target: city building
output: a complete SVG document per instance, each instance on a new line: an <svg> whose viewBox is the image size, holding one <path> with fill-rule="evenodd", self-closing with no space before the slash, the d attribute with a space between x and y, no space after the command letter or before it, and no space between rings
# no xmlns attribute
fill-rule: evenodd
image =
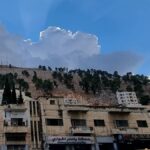
<svg viewBox="0 0 150 150"><path fill-rule="evenodd" d="M0 149L5 150L73 150L134 150L141 149L150 148L150 108L148 105L147 107L136 105L133 107L129 107L120 105L114 106L104 106L92 105L87 102L87 100L67 97L38 97L36 100L28 97L22 92L23 104L6 104L0 106ZM2 101L2 96L0 96L0 101ZM4 93L0 91L1 94Z"/></svg>
<svg viewBox="0 0 150 150"><path fill-rule="evenodd" d="M128 107L137 107L142 105L140 104L139 103L135 92L130 92L124 91L126 92L116 92L116 93L118 104Z"/></svg>
<svg viewBox="0 0 150 150"><path fill-rule="evenodd" d="M39 150L43 149L42 141L43 141L42 129L41 112L39 102L36 100L29 98L28 101L29 99L29 103L30 117L30 121L31 137L31 150Z"/></svg>
<svg viewBox="0 0 150 150"><path fill-rule="evenodd" d="M0 149L3 150L29 150L31 145L31 139L30 141L31 136L30 127L30 118L29 109L29 105L28 101L25 101L21 104L11 104L1 105L0 108ZM2 102L2 96L1 94L0 99L1 104ZM0 93L2 94L2 91ZM18 93L17 93L18 95L20 94Z"/></svg>
<svg viewBox="0 0 150 150"><path fill-rule="evenodd" d="M43 141L43 145L45 150L57 150L61 148L63 150L115 150L132 150L142 148L146 148L146 147L150 148L150 126L149 128L150 121L150 117L146 108L142 107L120 107L116 106L116 107L110 106L112 107L93 106L89 105L86 101L81 101L76 99L58 98L43 98L39 98L39 101L42 114Z"/></svg>

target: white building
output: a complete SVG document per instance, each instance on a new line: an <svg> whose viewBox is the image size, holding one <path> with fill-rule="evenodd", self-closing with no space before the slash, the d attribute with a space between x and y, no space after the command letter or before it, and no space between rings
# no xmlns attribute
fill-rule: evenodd
<svg viewBox="0 0 150 150"><path fill-rule="evenodd" d="M5 150L29 150L31 145L31 140L30 119L29 106L29 102L23 94L22 97L23 95L24 102L21 104L12 104L4 105L0 105L0 119L1 123L0 128L0 149ZM3 90L0 90L0 104L1 104L2 98ZM17 96L18 98L19 92L19 91L16 91Z"/></svg>
<svg viewBox="0 0 150 150"><path fill-rule="evenodd" d="M135 92L116 92L116 93L118 104L128 107L138 107L142 105L138 103L138 100Z"/></svg>

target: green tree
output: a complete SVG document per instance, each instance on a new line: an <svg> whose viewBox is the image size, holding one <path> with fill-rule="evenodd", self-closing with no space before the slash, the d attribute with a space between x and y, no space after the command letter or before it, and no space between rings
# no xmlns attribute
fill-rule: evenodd
<svg viewBox="0 0 150 150"><path fill-rule="evenodd" d="M89 72L89 71L85 73L84 77L82 77L81 82L80 80L79 84L86 93L89 93L90 87L90 82L92 77L90 73Z"/></svg>
<svg viewBox="0 0 150 150"><path fill-rule="evenodd" d="M45 71L47 70L46 66L42 66L42 70Z"/></svg>
<svg viewBox="0 0 150 150"><path fill-rule="evenodd" d="M42 66L40 65L37 67L40 69L42 69Z"/></svg>
<svg viewBox="0 0 150 150"><path fill-rule="evenodd" d="M58 79L61 83L63 81L63 77L61 73L59 72L58 71L57 76Z"/></svg>
<svg viewBox="0 0 150 150"><path fill-rule="evenodd" d="M5 75L0 75L0 89L4 89L5 81Z"/></svg>
<svg viewBox="0 0 150 150"><path fill-rule="evenodd" d="M22 73L24 76L29 77L30 75L28 71L27 70L23 70Z"/></svg>
<svg viewBox="0 0 150 150"><path fill-rule="evenodd" d="M37 79L37 74L35 70L34 73L34 74L32 78L32 82L35 83Z"/></svg>
<svg viewBox="0 0 150 150"><path fill-rule="evenodd" d="M68 89L74 89L74 86L72 82L73 78L72 74L68 73L70 74L66 73L64 75L64 83Z"/></svg>
<svg viewBox="0 0 150 150"><path fill-rule="evenodd" d="M93 77L92 75L91 85L91 89L94 95L95 94L97 93L95 92L99 92L101 89L101 82L99 77L97 73L94 73Z"/></svg>
<svg viewBox="0 0 150 150"><path fill-rule="evenodd" d="M48 70L51 71L52 71L52 69L49 65L48 67Z"/></svg>
<svg viewBox="0 0 150 150"><path fill-rule="evenodd" d="M18 76L18 75L15 71L14 76L15 81L16 80Z"/></svg>
<svg viewBox="0 0 150 150"><path fill-rule="evenodd" d="M43 89L45 93L48 93L49 90L50 92L53 88L53 83L49 80L44 80L42 85L42 89Z"/></svg>
<svg viewBox="0 0 150 150"><path fill-rule="evenodd" d="M42 89L43 84L43 80L39 78L37 78L35 82L35 85L36 89Z"/></svg>
<svg viewBox="0 0 150 150"><path fill-rule="evenodd" d="M13 83L12 91L11 96L11 103L13 104L17 104L17 101L15 88L15 84Z"/></svg>
<svg viewBox="0 0 150 150"><path fill-rule="evenodd" d="M23 104L23 99L22 95L21 86L19 88L19 95L18 100L18 104Z"/></svg>
<svg viewBox="0 0 150 150"><path fill-rule="evenodd" d="M58 88L56 87L58 87L57 81L54 80L53 83L54 87Z"/></svg>
<svg viewBox="0 0 150 150"><path fill-rule="evenodd" d="M111 80L111 89L114 94L120 87L121 82L119 78L115 78L112 82Z"/></svg>
<svg viewBox="0 0 150 150"><path fill-rule="evenodd" d="M31 94L31 92L26 91L25 94L25 96L32 97Z"/></svg>
<svg viewBox="0 0 150 150"><path fill-rule="evenodd" d="M148 95L143 95L142 97L141 95L140 102L142 105L148 105L150 101L150 96Z"/></svg>
<svg viewBox="0 0 150 150"><path fill-rule="evenodd" d="M55 71L53 71L52 75L54 79L57 79L57 72Z"/></svg>
<svg viewBox="0 0 150 150"><path fill-rule="evenodd" d="M11 102L11 92L10 85L8 79L8 77L6 77L5 81L5 85L2 99L2 103L3 105L6 104L10 104Z"/></svg>
<svg viewBox="0 0 150 150"><path fill-rule="evenodd" d="M128 85L126 88L127 91L129 92L133 91L133 87L132 89L131 85Z"/></svg>
<svg viewBox="0 0 150 150"><path fill-rule="evenodd" d="M119 75L117 71L114 71L114 75L113 73L114 77L118 77Z"/></svg>
<svg viewBox="0 0 150 150"><path fill-rule="evenodd" d="M135 84L134 87L134 92L135 90L138 94L139 95L140 95L144 92L142 84Z"/></svg>
<svg viewBox="0 0 150 150"><path fill-rule="evenodd" d="M28 82L27 82L23 79L17 79L17 83L19 84L19 87L20 85L23 91L27 91L29 89L29 85Z"/></svg>

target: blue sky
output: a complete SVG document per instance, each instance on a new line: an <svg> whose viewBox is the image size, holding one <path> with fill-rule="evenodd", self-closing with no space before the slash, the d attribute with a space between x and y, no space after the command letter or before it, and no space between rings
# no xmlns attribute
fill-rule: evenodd
<svg viewBox="0 0 150 150"><path fill-rule="evenodd" d="M68 33L68 29L73 34L77 32L85 33L85 35L90 34L97 37L98 41L97 45L101 47L98 54L97 49L92 53L91 63L96 63L91 66L95 66L100 61L97 59L102 59L100 63L106 63L110 60L111 63L115 66L123 60L124 61L122 66L125 70L120 69L121 66L114 67L114 70L117 69L122 73L129 71L133 71L135 73L150 75L149 63L150 65L150 53L149 49L150 47L149 43L150 37L150 0L12 0L14 1L6 0L0 0L0 22L7 32L13 35L8 36L16 37L16 35L24 39L31 39L32 44L36 41L37 45L28 50L28 46L24 46L30 55L36 60L33 64L43 63L50 63L44 55L38 62L38 58L41 56L40 51L36 52L40 55L35 55L36 51L35 48L39 49L41 46L39 40L39 33L45 30L50 34L44 34L48 36L52 36L52 28L50 31L46 30L49 26L54 27L60 27L61 34L65 29L65 37ZM82 59L81 54L85 55L81 49L77 47L76 49L80 54L80 56L74 56L74 61L78 58ZM102 65L98 65L97 67L111 71L112 66L110 65L106 66ZM69 57L69 54L76 53L72 51L71 52L62 57ZM97 61L93 62L92 60L95 60L95 55L102 55L100 57L96 56ZM64 51L59 51L56 53L62 54ZM54 55L54 53L47 52L50 55ZM96 42L96 38L94 43L92 41L93 47ZM57 60L56 56L51 59ZM81 63L86 63L86 59ZM80 63L78 66L72 65L80 68ZM126 68L128 65L133 67ZM48 42L43 42L42 47L43 45ZM91 65L87 63L86 67ZM117 55L117 58L113 55ZM89 52L93 49L91 48ZM57 33L54 35L55 37ZM63 64L67 64L66 62ZM127 66L125 66L126 62Z"/></svg>

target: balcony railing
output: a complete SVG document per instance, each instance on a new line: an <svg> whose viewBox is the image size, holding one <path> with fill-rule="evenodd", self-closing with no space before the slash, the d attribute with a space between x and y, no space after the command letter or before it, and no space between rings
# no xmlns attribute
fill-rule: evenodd
<svg viewBox="0 0 150 150"><path fill-rule="evenodd" d="M67 111L71 113L72 112L86 112L90 109L89 108L80 106L76 106L70 107L72 106L68 106L66 107Z"/></svg>
<svg viewBox="0 0 150 150"><path fill-rule="evenodd" d="M138 128L134 127L136 128L132 128L128 127L129 128L123 127L118 127L120 128L115 128L111 129L112 134L136 134L140 133L138 132Z"/></svg>
<svg viewBox="0 0 150 150"><path fill-rule="evenodd" d="M27 107L23 104L17 104L13 105L12 104L8 105L5 109L6 113L8 111L13 111L20 112L28 110L27 109Z"/></svg>
<svg viewBox="0 0 150 150"><path fill-rule="evenodd" d="M94 132L93 127L86 127L82 126L78 126L76 127L71 127L70 130L71 134L93 134Z"/></svg>
<svg viewBox="0 0 150 150"><path fill-rule="evenodd" d="M8 124L8 122L4 121L4 132L7 133L13 133L11 132L16 133L24 133L28 132L28 128L27 124L24 123L26 122L22 122L22 124L13 124L15 123Z"/></svg>
<svg viewBox="0 0 150 150"><path fill-rule="evenodd" d="M111 108L107 111L111 114L116 113L127 113L127 114L131 112L132 112L132 110L128 108L124 107L120 108Z"/></svg>
<svg viewBox="0 0 150 150"><path fill-rule="evenodd" d="M28 127L26 126L5 126L4 128L4 132L7 133L27 133L28 131Z"/></svg>
<svg viewBox="0 0 150 150"><path fill-rule="evenodd" d="M8 145L15 145L13 144L18 145L23 145L30 144L25 141L6 141L4 142Z"/></svg>

